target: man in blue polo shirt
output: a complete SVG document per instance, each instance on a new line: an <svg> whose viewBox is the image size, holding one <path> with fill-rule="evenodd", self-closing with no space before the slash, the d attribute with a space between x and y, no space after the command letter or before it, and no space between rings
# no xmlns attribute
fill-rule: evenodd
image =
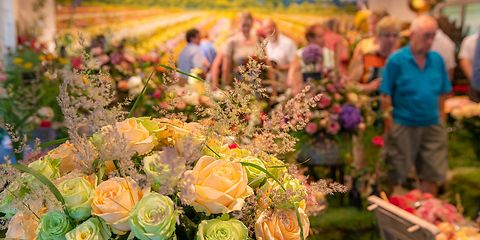
<svg viewBox="0 0 480 240"><path fill-rule="evenodd" d="M388 134L386 149L386 160L389 167L389 178L394 187L394 191L400 190L402 185L410 172L415 167L418 176L421 181L421 189L426 192L437 194L438 184L445 180L448 166L447 155L447 136L443 125L444 117L443 107L445 97L452 89L442 57L437 53L430 50L437 28L437 22L430 16L420 16L411 23L410 44L390 56L384 70L380 91L383 95L382 107L386 110L393 107L393 122L391 117L386 120L385 129Z"/></svg>

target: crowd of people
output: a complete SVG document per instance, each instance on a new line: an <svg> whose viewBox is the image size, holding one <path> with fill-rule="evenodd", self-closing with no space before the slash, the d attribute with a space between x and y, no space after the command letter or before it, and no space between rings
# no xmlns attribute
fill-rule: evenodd
<svg viewBox="0 0 480 240"><path fill-rule="evenodd" d="M202 69L214 87L224 87L232 84L233 77L239 79L238 69L249 57L256 56L259 44L265 40L266 63L269 67L269 80L273 80L278 91L288 91L294 95L312 80L328 77L333 73L342 81L353 82L362 91L373 96L381 96L381 110L389 116L384 119L383 126L386 139L385 158L388 168L388 174L393 191L400 190L410 173L415 169L423 191L437 194L439 184L445 182L448 168L444 104L452 90L453 71L456 66L455 44L439 27L436 19L426 15L419 15L406 27L400 25L399 21L384 11L373 11L368 18L368 34L353 47L344 36L336 31L337 19L331 19L321 23L316 23L306 28L305 35L305 46L301 48L291 39L280 31L274 19L265 19L259 22L257 29L253 30L255 20L249 12L242 12L238 18L238 29L221 48L216 50L201 40L201 33L194 29L187 32L186 37L188 43L178 58L178 67L185 72L189 72L196 67ZM478 102L480 98L480 39L478 33L464 38L458 57L461 68L471 84L470 96L472 100Z"/></svg>

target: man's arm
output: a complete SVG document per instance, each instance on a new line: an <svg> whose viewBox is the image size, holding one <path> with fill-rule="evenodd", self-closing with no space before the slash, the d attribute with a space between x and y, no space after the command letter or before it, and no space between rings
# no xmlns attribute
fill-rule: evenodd
<svg viewBox="0 0 480 240"><path fill-rule="evenodd" d="M446 94L444 94L439 97L439 107L440 119L442 123L446 123L446 119L445 106L445 102L448 97L448 95Z"/></svg>
<svg viewBox="0 0 480 240"><path fill-rule="evenodd" d="M381 100L382 111L384 115L384 133L387 133L391 131L393 124L392 115L391 117L392 103L391 96L383 94L382 93Z"/></svg>
<svg viewBox="0 0 480 240"><path fill-rule="evenodd" d="M470 82L472 78L472 62L471 60L466 58L462 58L461 60L460 58L460 66L465 75Z"/></svg>

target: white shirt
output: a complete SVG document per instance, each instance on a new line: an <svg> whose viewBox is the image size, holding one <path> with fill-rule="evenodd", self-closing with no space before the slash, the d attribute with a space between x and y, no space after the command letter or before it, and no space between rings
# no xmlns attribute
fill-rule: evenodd
<svg viewBox="0 0 480 240"><path fill-rule="evenodd" d="M276 62L277 64L282 65L290 64L293 59L295 56L297 47L296 46L294 42L289 38L281 34L280 33L276 42L269 41L266 46L266 52L268 59Z"/></svg>
<svg viewBox="0 0 480 240"><path fill-rule="evenodd" d="M442 57L445 63L447 70L452 69L456 67L455 50L455 44L442 30L438 29L435 36L431 49L433 51L435 51L439 53Z"/></svg>
<svg viewBox="0 0 480 240"><path fill-rule="evenodd" d="M475 52L476 48L477 40L479 36L479 34L477 33L469 36L465 37L461 44L459 55L459 59L467 59L473 62Z"/></svg>

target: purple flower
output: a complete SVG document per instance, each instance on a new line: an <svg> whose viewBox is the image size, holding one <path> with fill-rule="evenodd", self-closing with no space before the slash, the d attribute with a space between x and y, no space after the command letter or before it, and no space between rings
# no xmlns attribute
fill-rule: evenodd
<svg viewBox="0 0 480 240"><path fill-rule="evenodd" d="M320 62L323 56L322 48L319 46L315 44L310 44L304 48L302 54L303 62L306 64L315 64L318 62Z"/></svg>
<svg viewBox="0 0 480 240"><path fill-rule="evenodd" d="M344 104L346 105L343 105L339 114L340 122L343 128L347 130L351 131L355 130L362 121L363 120L360 112L359 109L354 106L349 104Z"/></svg>

